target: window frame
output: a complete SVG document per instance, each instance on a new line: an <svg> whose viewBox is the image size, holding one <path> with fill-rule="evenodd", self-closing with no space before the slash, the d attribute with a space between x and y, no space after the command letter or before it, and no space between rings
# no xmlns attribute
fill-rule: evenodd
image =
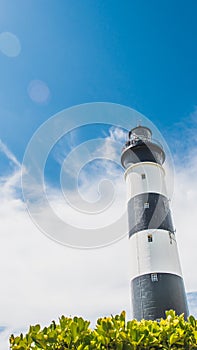
<svg viewBox="0 0 197 350"><path fill-rule="evenodd" d="M151 280L154 284L154 282L158 282L158 274L156 273L151 273Z"/></svg>
<svg viewBox="0 0 197 350"><path fill-rule="evenodd" d="M150 205L149 206L149 202L144 202L144 209L149 209Z"/></svg>

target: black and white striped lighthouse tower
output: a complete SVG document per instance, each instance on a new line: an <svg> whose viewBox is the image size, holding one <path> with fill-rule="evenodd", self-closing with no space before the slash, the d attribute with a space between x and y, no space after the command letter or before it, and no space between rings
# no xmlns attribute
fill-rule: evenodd
<svg viewBox="0 0 197 350"><path fill-rule="evenodd" d="M188 310L184 284L182 276L178 253L174 227L173 227L165 181L165 171L162 165L165 160L165 154L161 145L152 139L152 131L148 128L143 126L139 126L129 131L129 137L122 152L121 159L122 164L125 169L125 177L127 185L130 252L132 261L131 268L131 286L133 317L138 320L145 319L157 320L165 316L165 311L171 309L175 310L177 314L184 313L186 318L188 315Z"/></svg>

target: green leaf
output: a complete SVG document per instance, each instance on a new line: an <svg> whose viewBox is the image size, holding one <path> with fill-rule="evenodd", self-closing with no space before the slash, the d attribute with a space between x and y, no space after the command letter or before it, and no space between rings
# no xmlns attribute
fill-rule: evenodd
<svg viewBox="0 0 197 350"><path fill-rule="evenodd" d="M75 340L75 339L77 336L77 327L76 323L72 323L70 327L71 333L74 340Z"/></svg>
<svg viewBox="0 0 197 350"><path fill-rule="evenodd" d="M196 320L195 319L191 314L188 318L189 323L194 327L196 326Z"/></svg>
<svg viewBox="0 0 197 350"><path fill-rule="evenodd" d="M172 334L170 337L169 343L171 344L169 345L172 345L176 343L178 338L176 334Z"/></svg>

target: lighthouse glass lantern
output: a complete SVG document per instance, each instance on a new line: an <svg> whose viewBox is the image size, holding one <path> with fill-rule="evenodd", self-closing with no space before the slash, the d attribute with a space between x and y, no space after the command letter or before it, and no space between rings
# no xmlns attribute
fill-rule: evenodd
<svg viewBox="0 0 197 350"><path fill-rule="evenodd" d="M122 152L121 159L122 164L125 169L125 178L127 186L128 204L129 238L131 261L130 277L131 281L131 294L133 317L138 320L144 319L151 320L156 320L165 317L165 310L173 309L178 314L184 313L185 319L188 315L188 310L184 284L180 264L175 233L170 210L165 178L165 171L162 165L165 160L165 153L159 142L152 140L152 133L150 129L144 126L139 126L134 128L129 132L128 139Z"/></svg>

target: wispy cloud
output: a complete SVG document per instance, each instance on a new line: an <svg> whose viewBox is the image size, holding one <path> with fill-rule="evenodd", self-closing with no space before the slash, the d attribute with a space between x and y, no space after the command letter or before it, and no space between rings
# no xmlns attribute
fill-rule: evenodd
<svg viewBox="0 0 197 350"><path fill-rule="evenodd" d="M5 202L11 198L18 198L20 192L20 197L21 195L21 169L22 167L20 163L15 156L9 149L6 144L4 144L0 139L0 152L2 152L11 163L13 166L9 169L9 173L5 175L3 174L1 175L0 180L0 193L2 206L0 208L1 212L3 211Z"/></svg>
<svg viewBox="0 0 197 350"><path fill-rule="evenodd" d="M177 166L182 165L186 163L191 160L191 154L193 151L193 156L197 153L195 153L197 146L197 109L196 107L190 115L171 125L164 131L165 136L173 154L174 161Z"/></svg>
<svg viewBox="0 0 197 350"><path fill-rule="evenodd" d="M11 162L15 165L20 168L21 166L20 162L19 162L15 156L9 149L6 145L5 142L4 144L0 138L0 151L3 152L8 159L12 161Z"/></svg>

